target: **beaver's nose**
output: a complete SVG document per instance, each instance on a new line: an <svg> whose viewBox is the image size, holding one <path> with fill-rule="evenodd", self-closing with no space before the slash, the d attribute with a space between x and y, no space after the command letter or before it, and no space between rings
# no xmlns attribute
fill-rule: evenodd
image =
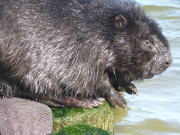
<svg viewBox="0 0 180 135"><path fill-rule="evenodd" d="M172 54L169 52L166 58L165 63L165 64L168 68L172 63L173 57L172 59Z"/></svg>

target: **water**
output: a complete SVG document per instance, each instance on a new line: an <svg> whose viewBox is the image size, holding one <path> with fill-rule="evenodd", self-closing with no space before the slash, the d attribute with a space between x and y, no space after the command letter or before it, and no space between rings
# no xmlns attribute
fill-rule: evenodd
<svg viewBox="0 0 180 135"><path fill-rule="evenodd" d="M180 0L136 0L141 4L147 15L155 19L163 30L164 35L168 38L171 46L171 50L173 57L173 62L170 68L164 73L149 80L145 80L144 82L136 83L135 84L139 92L139 96L134 96L125 94L125 97L128 101L128 109L126 110L119 109L114 112L115 123L114 128L114 134L117 135L180 135L180 67L180 21Z"/></svg>

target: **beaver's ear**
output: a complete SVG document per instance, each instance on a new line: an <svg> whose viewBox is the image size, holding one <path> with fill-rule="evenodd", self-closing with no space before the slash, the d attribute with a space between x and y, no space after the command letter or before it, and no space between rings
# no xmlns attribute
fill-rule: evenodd
<svg viewBox="0 0 180 135"><path fill-rule="evenodd" d="M127 19L122 15L120 14L116 16L115 17L115 21L114 19L115 23L115 27L119 29L122 29L126 27L128 22L127 23Z"/></svg>

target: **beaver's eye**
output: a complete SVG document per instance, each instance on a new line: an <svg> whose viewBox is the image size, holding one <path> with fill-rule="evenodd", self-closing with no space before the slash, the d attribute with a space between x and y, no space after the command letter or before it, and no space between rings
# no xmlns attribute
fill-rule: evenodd
<svg viewBox="0 0 180 135"><path fill-rule="evenodd" d="M148 46L150 42L148 41L150 40L146 40L145 42Z"/></svg>

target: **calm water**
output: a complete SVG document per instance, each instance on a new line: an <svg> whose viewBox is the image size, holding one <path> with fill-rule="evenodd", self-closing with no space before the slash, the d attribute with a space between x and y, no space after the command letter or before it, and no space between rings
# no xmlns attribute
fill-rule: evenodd
<svg viewBox="0 0 180 135"><path fill-rule="evenodd" d="M172 65L166 72L161 75L157 76L150 80L146 80L143 82L138 83L137 81L135 84L139 91L139 96L134 96L125 94L125 97L128 101L128 109L126 110L119 109L115 111L115 123L114 134L117 135L180 135L180 0L136 0L141 3L143 8L149 16L155 19L163 30L164 35L168 38L171 46L171 50L173 57L173 61Z"/></svg>

